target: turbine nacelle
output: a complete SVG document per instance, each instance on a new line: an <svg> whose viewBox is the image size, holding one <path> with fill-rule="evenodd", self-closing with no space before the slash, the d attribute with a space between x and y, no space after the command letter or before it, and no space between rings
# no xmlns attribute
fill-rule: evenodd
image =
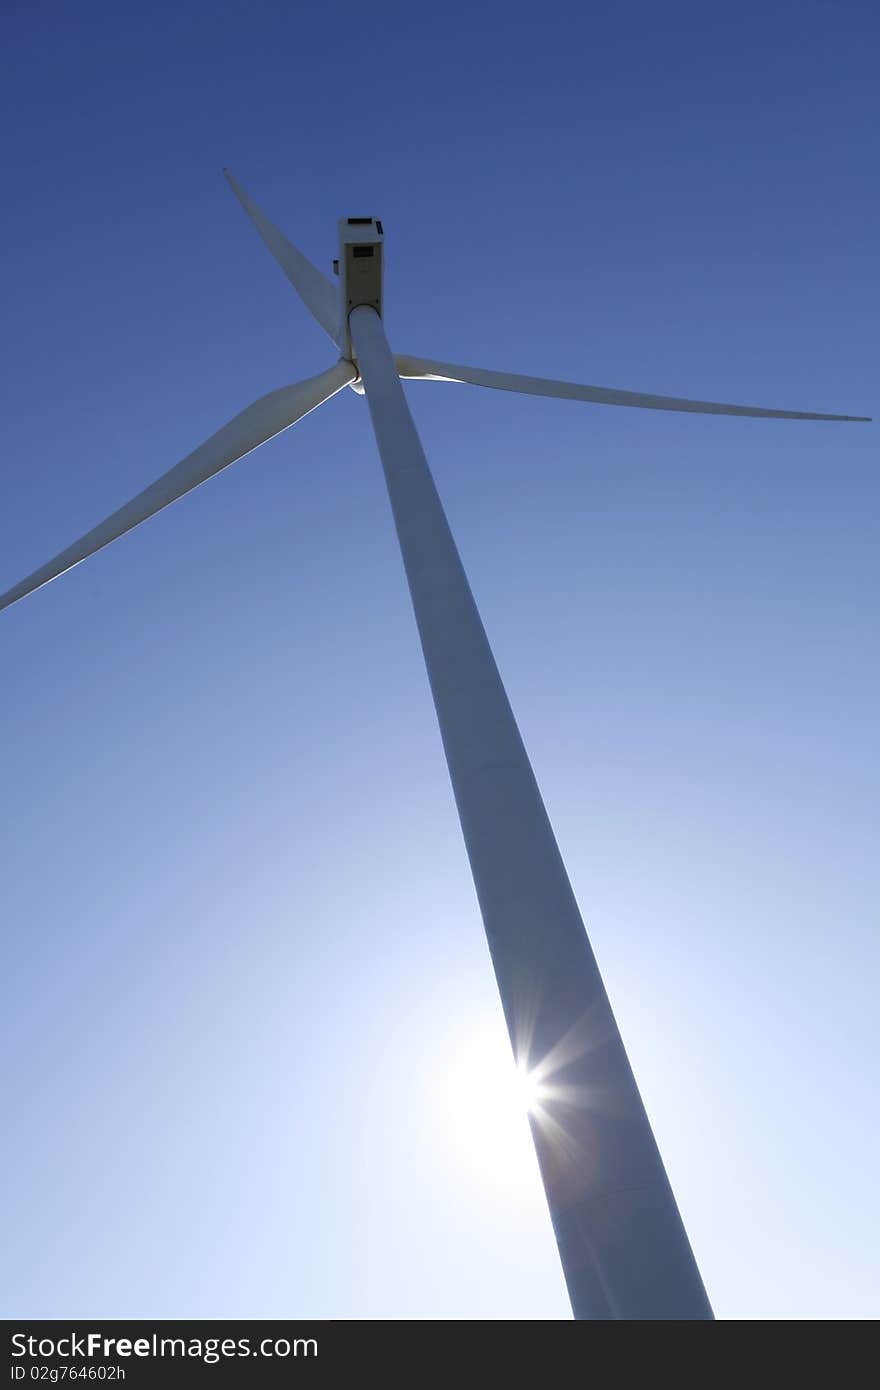
<svg viewBox="0 0 880 1390"><path fill-rule="evenodd" d="M363 305L375 310L381 319L383 312L384 241L382 222L372 217L348 217L339 221L339 259L334 264L334 269L340 277L341 311L341 335L343 355L350 361L353 357L349 321L352 310Z"/></svg>

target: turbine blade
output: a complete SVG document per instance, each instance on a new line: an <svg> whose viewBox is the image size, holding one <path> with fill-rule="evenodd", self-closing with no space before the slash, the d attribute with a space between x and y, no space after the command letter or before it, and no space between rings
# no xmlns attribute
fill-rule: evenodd
<svg viewBox="0 0 880 1390"><path fill-rule="evenodd" d="M527 394L583 401L599 404L684 412L763 418L862 422L870 422L871 417L866 417L786 410L695 400L602 387L494 371L481 368L440 362L399 354L395 359L398 373L402 378L450 381Z"/></svg>
<svg viewBox="0 0 880 1390"><path fill-rule="evenodd" d="M257 400L151 485L39 569L0 596L0 609L6 608L68 570L293 424L355 379L356 371L350 363L341 362L324 373L300 383L278 389Z"/></svg>
<svg viewBox="0 0 880 1390"><path fill-rule="evenodd" d="M344 345L341 321L341 301L339 291L265 216L242 189L228 169L224 169L224 173L233 191L271 253L317 322L341 350Z"/></svg>

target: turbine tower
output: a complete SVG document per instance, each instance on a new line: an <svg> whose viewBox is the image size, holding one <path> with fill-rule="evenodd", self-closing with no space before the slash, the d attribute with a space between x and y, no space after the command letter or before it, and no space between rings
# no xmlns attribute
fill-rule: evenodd
<svg viewBox="0 0 880 1390"><path fill-rule="evenodd" d="M392 354L383 323L384 233L380 220L352 216L339 223L338 287L323 275L271 224L227 172L229 183L272 254L340 356L336 364L314 378L273 391L252 404L144 491L0 597L1 609L33 592L293 424L346 386L366 396L387 485L452 785L516 1063L530 1078L537 1099L529 1122L575 1319L711 1319L711 1309L539 791L402 388L401 378L467 383L509 391L610 405L760 418L841 421L865 418L689 400L544 379Z"/></svg>

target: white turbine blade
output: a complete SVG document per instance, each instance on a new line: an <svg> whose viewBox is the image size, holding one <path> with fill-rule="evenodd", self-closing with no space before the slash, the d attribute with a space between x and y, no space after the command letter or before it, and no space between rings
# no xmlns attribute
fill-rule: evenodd
<svg viewBox="0 0 880 1390"><path fill-rule="evenodd" d="M344 346L341 318L341 300L339 291L265 216L242 189L228 169L224 169L224 174L245 211L254 224L265 244L317 322L340 349Z"/></svg>
<svg viewBox="0 0 880 1390"><path fill-rule="evenodd" d="M0 609L5 608L62 574L296 422L354 380L356 372L349 362L341 362L324 373L300 383L278 389L257 400L146 489L44 565L0 597Z"/></svg>
<svg viewBox="0 0 880 1390"><path fill-rule="evenodd" d="M763 418L863 422L870 422L871 418L811 412L792 411L678 398L527 376L441 362L404 355L397 355L395 361L399 375L404 378L449 381L526 394L582 401L599 404L707 414Z"/></svg>

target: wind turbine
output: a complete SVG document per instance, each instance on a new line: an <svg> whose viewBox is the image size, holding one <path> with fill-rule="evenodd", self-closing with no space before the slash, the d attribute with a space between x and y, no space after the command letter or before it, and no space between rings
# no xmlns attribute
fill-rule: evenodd
<svg viewBox="0 0 880 1390"><path fill-rule="evenodd" d="M230 184L273 256L340 355L337 363L314 378L278 389L254 402L158 480L0 597L0 608L7 607L60 575L302 418L346 386L366 395L387 485L453 788L516 1063L532 1094L530 1125L572 1308L576 1319L711 1319L711 1309L542 800L401 386L401 378L467 383L509 391L610 405L773 419L852 421L867 418L706 402L543 379L391 353L383 325L384 232L381 222L371 217L348 217L339 223L338 287L317 270L256 207L227 171Z"/></svg>

